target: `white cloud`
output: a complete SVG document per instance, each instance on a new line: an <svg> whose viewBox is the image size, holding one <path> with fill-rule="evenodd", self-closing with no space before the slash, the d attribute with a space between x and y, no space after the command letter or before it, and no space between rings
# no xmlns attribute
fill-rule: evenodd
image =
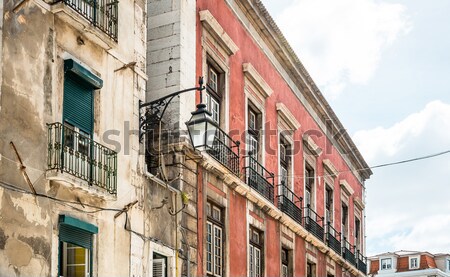
<svg viewBox="0 0 450 277"><path fill-rule="evenodd" d="M403 249L414 250L424 250L432 252L447 252L450 247L450 238L447 233L450 226L450 203L447 198L450 193L450 153L438 157L389 167L374 169L374 175L366 182L367 192L367 239L369 255L384 252ZM434 101L427 104L424 109L407 117L401 121L388 128L379 127L371 130L358 131L353 138L358 147L371 165L386 163L422 156L443 151L450 149L450 105L439 101Z"/></svg>
<svg viewBox="0 0 450 277"><path fill-rule="evenodd" d="M362 130L355 133L353 138L358 147L367 161L371 162L380 161L380 158L390 158L395 156L400 152L418 140L424 144L421 149L426 149L434 146L431 142L437 140L444 141L446 138L449 143L448 147L450 144L450 109L450 105L444 103L440 101L434 101L427 104L425 108L420 112L409 115L408 117L389 128L378 127L370 130ZM419 149L411 149L410 153L417 153Z"/></svg>
<svg viewBox="0 0 450 277"><path fill-rule="evenodd" d="M406 11L403 5L374 0L295 0L275 17L278 24L306 67L325 94L331 97L336 97L345 87L347 83L364 84L369 80L376 70L383 50L394 42L400 34L408 32L411 25L406 15Z"/></svg>

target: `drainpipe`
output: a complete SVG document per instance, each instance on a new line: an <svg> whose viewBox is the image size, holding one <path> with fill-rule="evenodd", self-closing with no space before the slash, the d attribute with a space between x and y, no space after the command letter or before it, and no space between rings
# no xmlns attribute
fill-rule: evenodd
<svg viewBox="0 0 450 277"><path fill-rule="evenodd" d="M186 238L186 235L184 230L180 228L181 233L182 235L184 243L185 242L187 249L186 253L187 267L187 277L190 277L190 247Z"/></svg>

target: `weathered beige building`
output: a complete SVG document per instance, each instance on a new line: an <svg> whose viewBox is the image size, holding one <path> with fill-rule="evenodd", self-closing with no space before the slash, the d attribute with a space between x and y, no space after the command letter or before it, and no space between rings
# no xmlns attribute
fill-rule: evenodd
<svg viewBox="0 0 450 277"><path fill-rule="evenodd" d="M181 232L175 232L181 214L174 215L182 205L177 189L169 189L152 185L144 169L144 157L139 152L138 128L139 124L139 100L144 101L147 78L146 70L147 6L143 0L125 1L103 0L94 3L76 0L58 1L24 0L20 1L0 1L4 12L2 17L0 115L0 276L147 276L152 272L148 262L159 257L150 249L156 249L167 256L175 256L182 237ZM170 268L171 272L181 274L182 264L173 260Z"/></svg>

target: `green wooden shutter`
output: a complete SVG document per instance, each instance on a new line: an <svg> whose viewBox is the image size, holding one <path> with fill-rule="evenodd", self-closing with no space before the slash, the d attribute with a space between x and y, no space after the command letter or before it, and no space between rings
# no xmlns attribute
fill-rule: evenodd
<svg viewBox="0 0 450 277"><path fill-rule="evenodd" d="M65 242L74 244L88 249L92 249L92 240L93 234L98 233L98 227L94 225L80 220L76 218L72 217L68 215L59 215L59 240Z"/></svg>
<svg viewBox="0 0 450 277"><path fill-rule="evenodd" d="M65 73L64 89L63 112L63 119L72 125L73 125L90 134L93 132L93 87L76 75L70 72Z"/></svg>
<svg viewBox="0 0 450 277"><path fill-rule="evenodd" d="M69 225L64 224L60 224L59 233L59 237L60 241L61 241L77 245L82 247L88 249L92 250L92 233L89 232L79 228L73 227Z"/></svg>

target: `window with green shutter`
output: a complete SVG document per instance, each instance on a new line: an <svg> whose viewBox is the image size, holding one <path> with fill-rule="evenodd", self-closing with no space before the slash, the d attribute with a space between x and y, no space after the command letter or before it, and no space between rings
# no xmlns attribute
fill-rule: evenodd
<svg viewBox="0 0 450 277"><path fill-rule="evenodd" d="M64 60L64 86L63 109L63 122L89 135L90 136L93 130L94 114L94 90L102 88L103 81L97 76L72 59Z"/></svg>
<svg viewBox="0 0 450 277"><path fill-rule="evenodd" d="M70 277L83 277L92 276L92 271L93 235L98 233L98 228L94 225L88 223L66 215L60 215L59 222L59 276Z"/></svg>

